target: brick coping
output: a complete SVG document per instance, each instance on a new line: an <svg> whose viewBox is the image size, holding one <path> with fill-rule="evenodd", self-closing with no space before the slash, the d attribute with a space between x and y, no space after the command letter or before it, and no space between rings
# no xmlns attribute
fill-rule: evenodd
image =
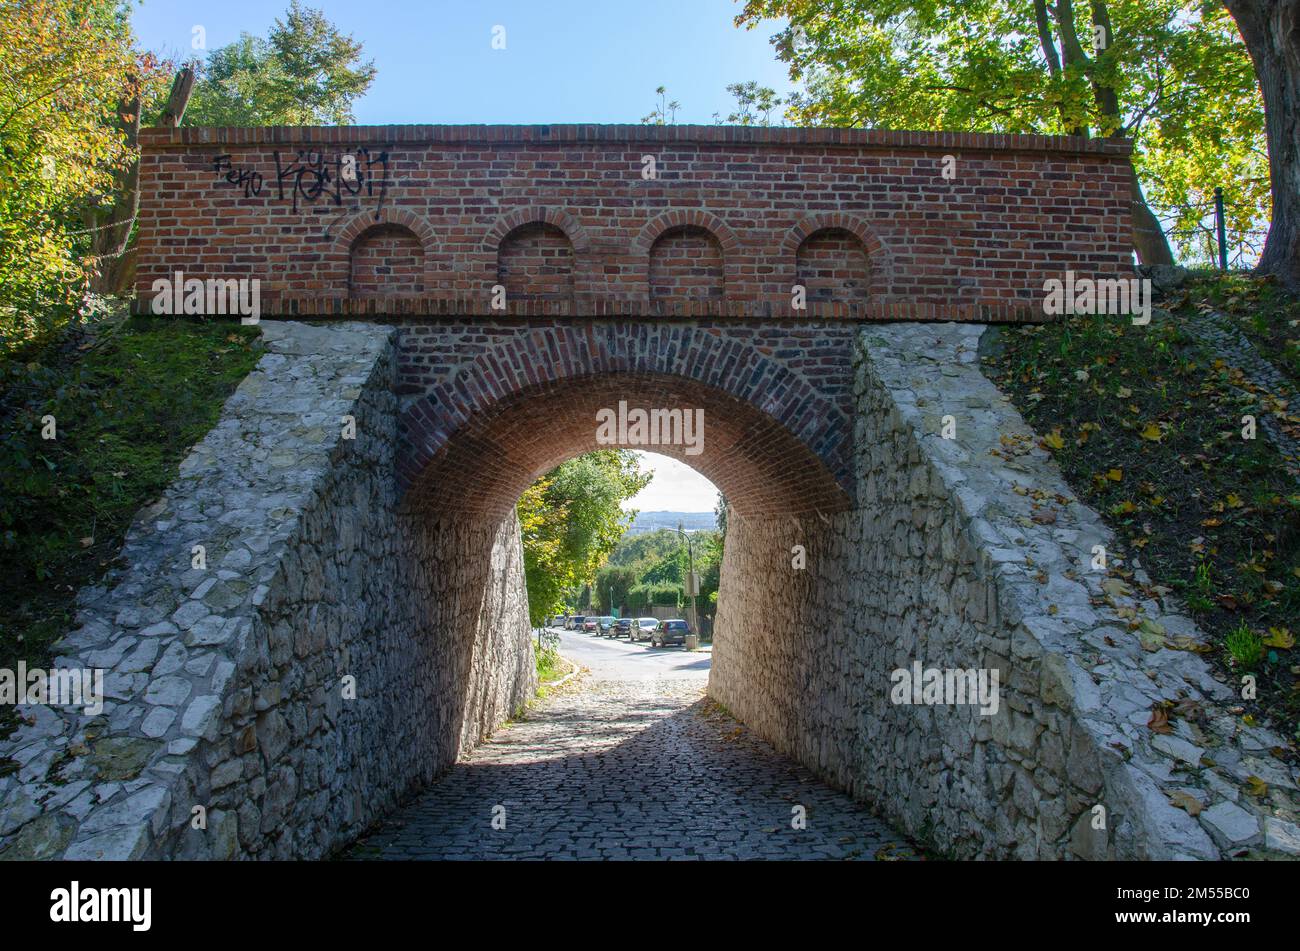
<svg viewBox="0 0 1300 951"><path fill-rule="evenodd" d="M1096 139L1073 136L828 128L680 125L658 126L623 124L563 124L555 125L398 125L148 128L140 131L140 142L145 149L292 144L356 144L472 146L513 146L650 143L676 145L775 147L829 147L868 150L891 148L932 150L962 149L1003 152L1047 152L1069 154L1130 155L1133 147L1128 139Z"/></svg>
<svg viewBox="0 0 1300 951"><path fill-rule="evenodd" d="M731 301L698 301L659 306L629 301L589 301L576 304L562 301L514 301L503 311L484 306L481 299L432 295L405 296L395 295L358 297L268 296L261 304L261 315L270 318L372 318L435 317L508 319L517 318L571 318L660 320L705 318L755 322L760 321L916 322L1045 323L1053 320L1036 307L1017 304L950 304L911 302L884 302L859 305L840 303L809 303L806 311L795 313L788 306L757 302ZM150 315L152 295L145 291L131 302L132 314Z"/></svg>

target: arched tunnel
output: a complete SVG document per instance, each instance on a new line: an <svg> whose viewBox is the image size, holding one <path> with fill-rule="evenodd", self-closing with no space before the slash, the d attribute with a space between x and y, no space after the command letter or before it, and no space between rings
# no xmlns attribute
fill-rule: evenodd
<svg viewBox="0 0 1300 951"><path fill-rule="evenodd" d="M565 460L599 448L643 448L680 460L711 480L727 497L731 513L716 614L712 679L717 696L726 696L751 678L747 644L788 661L779 674L765 677L764 691L781 698L773 716L785 722L788 711L809 707L798 695L813 675L805 665L820 662L806 638L836 622L838 608L824 598L821 579L829 561L828 532L852 510L851 442L846 413L852 333L847 327L771 327L772 348L739 347L713 328L684 324L546 328L552 346L568 353L568 360L522 360L513 350L532 346L527 328L506 326L489 335L481 323L472 329L479 346L434 378L418 368L425 332L405 329L397 378L404 397L398 467L403 476L400 510L414 538L425 538L429 551L462 550L465 587L435 610L465 631L467 606L478 602L487 630L476 639L478 656L461 640L456 667L481 673L492 666L481 652L505 649L496 640L508 626L524 631L522 558L513 506L531 482ZM618 439L618 429L602 429L601 420L637 412L672 411L702 422L700 430L662 432L677 441ZM463 745L476 742L502 711L498 702L478 701L480 685L468 683L458 734ZM812 350L815 367L837 346L837 374L814 389L798 362ZM457 328L440 329L440 352L457 348Z"/></svg>

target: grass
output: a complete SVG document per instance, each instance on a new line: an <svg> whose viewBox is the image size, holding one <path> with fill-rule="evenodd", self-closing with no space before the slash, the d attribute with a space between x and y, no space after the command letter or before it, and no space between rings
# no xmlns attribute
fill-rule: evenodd
<svg viewBox="0 0 1300 951"><path fill-rule="evenodd" d="M535 646L534 650L539 683L544 684L551 683L562 678L568 672L558 651L553 648L537 649Z"/></svg>
<svg viewBox="0 0 1300 951"><path fill-rule="evenodd" d="M1300 616L1300 491L1285 469L1281 456L1261 433L1254 441L1242 438L1242 415L1262 413L1258 395L1242 395L1232 385L1231 371L1180 329L1179 320L1158 320L1143 328L1117 317L1072 317L1053 324L1001 332L984 367L1043 438L1076 493L1105 517L1122 545L1120 566L1112 572L1136 586L1129 566L1135 555L1152 580L1146 596L1178 595L1212 640L1212 661L1228 682L1240 684L1245 672L1258 676L1258 698L1241 702L1244 715L1271 721L1293 739L1300 737L1300 652L1293 647ZM1203 282L1201 294L1217 296L1236 321L1248 325L1257 314L1256 298L1231 291L1239 282L1234 278L1216 291ZM1294 304L1269 287L1263 322L1272 327ZM1174 303L1184 320L1194 312L1197 301L1190 295Z"/></svg>
<svg viewBox="0 0 1300 951"><path fill-rule="evenodd" d="M549 694L547 687L564 678L571 670L569 663L563 659L556 647L539 648L534 640L533 644L538 681L537 699L543 699Z"/></svg>
<svg viewBox="0 0 1300 951"><path fill-rule="evenodd" d="M1236 667L1245 671L1254 671L1265 656L1265 648L1262 637L1254 631L1243 621L1225 637L1225 647Z"/></svg>
<svg viewBox="0 0 1300 951"><path fill-rule="evenodd" d="M49 666L52 644L71 627L77 589L100 580L115 558L136 512L168 486L185 454L216 422L225 399L256 362L261 351L258 329L233 323L133 317L102 327L96 337L67 352L28 356L3 366L6 412L0 423L0 656L0 667L22 659L30 666ZM41 438L52 416L55 439Z"/></svg>

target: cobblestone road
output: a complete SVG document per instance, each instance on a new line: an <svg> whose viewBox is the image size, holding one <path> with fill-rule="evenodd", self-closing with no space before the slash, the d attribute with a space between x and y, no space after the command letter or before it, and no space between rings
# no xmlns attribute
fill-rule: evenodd
<svg viewBox="0 0 1300 951"><path fill-rule="evenodd" d="M504 728L449 772L442 780L350 851L353 859L860 859L910 857L905 841L863 808L775 752L704 699L702 679L611 681L587 677L538 702L524 720ZM806 807L807 828L792 829L793 806ZM492 828L493 806L504 806L505 829Z"/></svg>

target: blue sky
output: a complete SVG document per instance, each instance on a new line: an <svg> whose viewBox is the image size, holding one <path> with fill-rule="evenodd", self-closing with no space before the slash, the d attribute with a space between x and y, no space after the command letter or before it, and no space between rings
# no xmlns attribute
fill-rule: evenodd
<svg viewBox="0 0 1300 951"><path fill-rule="evenodd" d="M548 0L487 2L438 0L306 0L361 43L379 71L373 86L354 108L359 124L637 122L656 104L655 88L662 84L681 105L678 123L710 123L715 112L725 117L734 107L725 85L752 79L786 94L791 86L767 39L782 25L773 21L750 31L732 25L741 5L733 0ZM203 26L209 51L234 40L242 31L264 36L289 0L143 0L132 21L144 46L164 55L190 59L193 26ZM493 27L505 27L505 50L493 50Z"/></svg>

